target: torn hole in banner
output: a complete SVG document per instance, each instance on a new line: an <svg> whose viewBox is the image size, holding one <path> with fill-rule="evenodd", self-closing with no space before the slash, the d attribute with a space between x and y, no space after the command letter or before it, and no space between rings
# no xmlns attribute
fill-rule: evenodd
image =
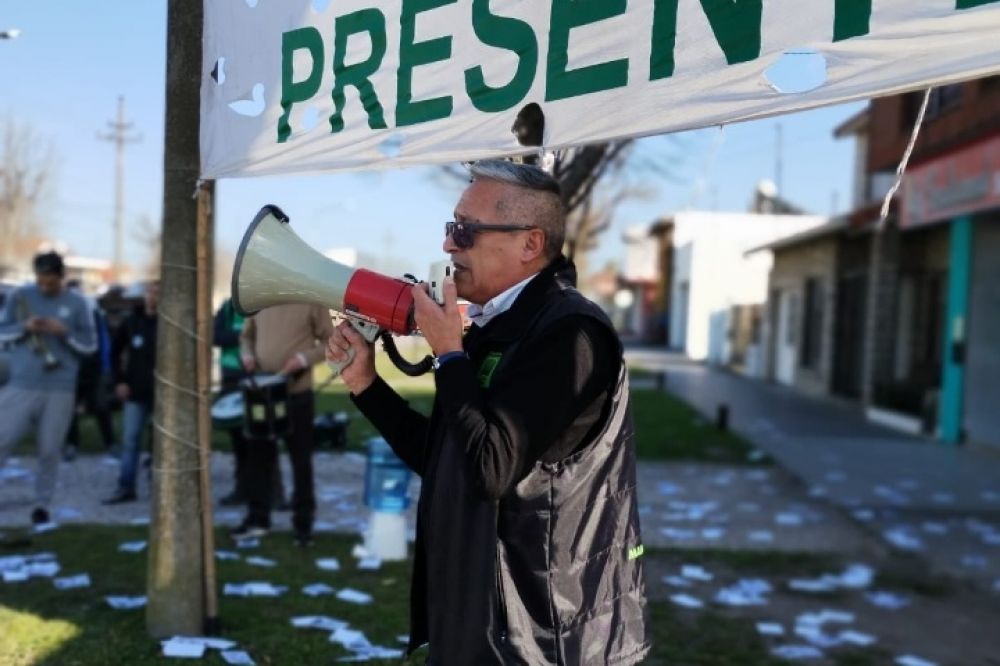
<svg viewBox="0 0 1000 666"><path fill-rule="evenodd" d="M229 108L237 114L252 117L258 116L264 111L265 105L264 93L265 88L263 83L258 83L253 86L250 97L237 100L228 104Z"/></svg>
<svg viewBox="0 0 1000 666"><path fill-rule="evenodd" d="M316 13L321 13L325 11L330 4L330 0L312 0L311 6Z"/></svg>
<svg viewBox="0 0 1000 666"><path fill-rule="evenodd" d="M777 61L765 70L764 79L767 85L775 91L782 94L800 94L814 90L822 86L827 81L827 61L824 55L812 49L802 48L785 51Z"/></svg>
<svg viewBox="0 0 1000 666"><path fill-rule="evenodd" d="M386 157L395 158L401 154L404 141L403 135L397 132L392 134L378 144L378 151Z"/></svg>
<svg viewBox="0 0 1000 666"><path fill-rule="evenodd" d="M216 62L211 72L211 76L219 86L225 83L226 76L225 71L225 57L220 57Z"/></svg>
<svg viewBox="0 0 1000 666"><path fill-rule="evenodd" d="M259 0L245 0L247 6L251 8L255 8L258 4Z"/></svg>
<svg viewBox="0 0 1000 666"><path fill-rule="evenodd" d="M303 133L309 132L319 124L320 114L320 109L316 107L309 107L303 111L300 120L300 124Z"/></svg>

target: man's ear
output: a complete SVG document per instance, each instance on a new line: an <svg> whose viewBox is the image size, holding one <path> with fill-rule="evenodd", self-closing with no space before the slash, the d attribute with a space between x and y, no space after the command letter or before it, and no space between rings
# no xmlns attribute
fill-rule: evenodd
<svg viewBox="0 0 1000 666"><path fill-rule="evenodd" d="M544 252L545 240L545 235L542 230L535 228L527 231L522 249L522 259L524 263L529 263L537 259Z"/></svg>

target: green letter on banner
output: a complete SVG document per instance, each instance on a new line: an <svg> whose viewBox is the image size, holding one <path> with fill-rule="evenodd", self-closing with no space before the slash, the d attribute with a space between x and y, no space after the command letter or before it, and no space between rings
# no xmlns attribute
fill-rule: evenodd
<svg viewBox="0 0 1000 666"><path fill-rule="evenodd" d="M452 113L453 101L451 96L446 96L414 102L412 98L412 81L413 71L416 66L444 60L450 58L452 41L450 36L437 38L422 42L415 42L416 14L456 2L456 0L403 0L401 11L401 32L399 54L400 63L397 73L397 89L396 126L405 126L447 117Z"/></svg>
<svg viewBox="0 0 1000 666"><path fill-rule="evenodd" d="M289 122L291 108L294 103L306 101L318 92L322 81L322 69L324 57L324 49L321 35L317 29L310 26L282 33L282 83L281 104L283 112L278 121L277 131L279 143L286 142L291 133ZM312 62L312 67L308 78L299 82L294 82L294 52L300 49L308 49Z"/></svg>
<svg viewBox="0 0 1000 666"><path fill-rule="evenodd" d="M518 56L517 68L511 81L500 88L493 88L486 84L481 65L465 70L465 83L467 92L475 108L484 112L498 112L511 108L523 99L532 85L538 62L538 47L534 32L529 24L514 18L497 16L490 13L489 0L473 0L472 11L473 28L478 38L485 44L510 50Z"/></svg>
<svg viewBox="0 0 1000 666"><path fill-rule="evenodd" d="M626 86L628 77L628 59L620 59L567 71L570 29L622 14L626 11L626 0L552 0L547 68L546 101L562 99L613 88Z"/></svg>
<svg viewBox="0 0 1000 666"><path fill-rule="evenodd" d="M672 77L675 66L674 52L676 44L676 35L678 0L655 0L652 33L652 39L650 59L650 80Z"/></svg>
<svg viewBox="0 0 1000 666"><path fill-rule="evenodd" d="M729 64L751 61L759 57L761 48L762 0L700 0L703 10L708 18L717 41L721 47ZM674 72L678 6L679 0L654 0L654 11L650 60L650 81L672 76ZM839 6L844 0L837 0Z"/></svg>
<svg viewBox="0 0 1000 666"><path fill-rule="evenodd" d="M335 80L332 96L335 107L334 113L330 116L331 134L344 129L343 112L346 103L345 88L353 85L358 91L364 108L368 115L368 124L371 129L386 128L383 109L378 99L376 90L368 78L377 71L385 54L387 42L386 36L385 17L380 11L369 7L337 18L335 24L335 48L333 66ZM348 39L351 35L368 32L372 47L370 56L365 61L345 66Z"/></svg>
<svg viewBox="0 0 1000 666"><path fill-rule="evenodd" d="M1000 0L956 0L956 9L960 10L973 8L975 7L993 3L1000 2Z"/></svg>
<svg viewBox="0 0 1000 666"><path fill-rule="evenodd" d="M840 41L868 34L870 30L870 22L872 11L872 0L836 0L835 9L834 42Z"/></svg>
<svg viewBox="0 0 1000 666"><path fill-rule="evenodd" d="M760 56L761 40L762 0L701 0L702 7L708 18L717 41L724 51L727 61L730 65L754 60Z"/></svg>

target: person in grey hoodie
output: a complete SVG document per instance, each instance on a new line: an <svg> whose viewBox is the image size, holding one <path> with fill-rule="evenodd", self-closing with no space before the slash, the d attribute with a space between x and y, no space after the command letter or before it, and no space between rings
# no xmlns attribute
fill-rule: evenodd
<svg viewBox="0 0 1000 666"><path fill-rule="evenodd" d="M83 297L65 289L63 283L65 271L61 255L47 251L34 257L35 283L18 288L6 301L0 317L0 343L9 345L10 376L7 384L0 388L0 468L4 465L17 442L35 425L38 451L38 468L35 481L36 505L30 516L35 525L49 522L48 508L55 490L60 452L75 406L75 389L80 359L96 350L96 338L92 317Z"/></svg>

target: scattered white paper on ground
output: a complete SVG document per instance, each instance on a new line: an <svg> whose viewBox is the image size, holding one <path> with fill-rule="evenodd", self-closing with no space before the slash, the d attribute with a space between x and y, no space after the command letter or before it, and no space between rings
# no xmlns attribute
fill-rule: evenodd
<svg viewBox="0 0 1000 666"><path fill-rule="evenodd" d="M771 586L767 581L760 579L742 579L736 583L718 591L715 597L717 603L730 606L748 606L767 605L768 601L766 595L772 590Z"/></svg>
<svg viewBox="0 0 1000 666"><path fill-rule="evenodd" d="M869 646L875 643L876 639L874 636L853 630L842 630L839 634L839 640L843 643L847 643L859 646Z"/></svg>
<svg viewBox="0 0 1000 666"><path fill-rule="evenodd" d="M216 550L215 553L216 558L220 560L238 560L242 557L237 553L232 551L224 550Z"/></svg>
<svg viewBox="0 0 1000 666"><path fill-rule="evenodd" d="M936 522L924 522L922 526L923 531L929 534L940 535L946 535L949 530L947 524Z"/></svg>
<svg viewBox="0 0 1000 666"><path fill-rule="evenodd" d="M309 596L314 597L331 594L334 592L334 588L324 583L315 583L307 585L302 588L303 593Z"/></svg>
<svg viewBox="0 0 1000 666"><path fill-rule="evenodd" d="M825 656L822 650L814 646L808 645L785 645L772 648L771 653L776 657L789 660L821 659Z"/></svg>
<svg viewBox="0 0 1000 666"><path fill-rule="evenodd" d="M23 567L30 577L54 577L60 571L61 567L59 563L54 561L31 561Z"/></svg>
<svg viewBox="0 0 1000 666"><path fill-rule="evenodd" d="M82 516L82 512L74 508L66 507L60 507L54 511L54 515L59 518L64 519L78 518Z"/></svg>
<svg viewBox="0 0 1000 666"><path fill-rule="evenodd" d="M837 587L835 581L825 577L817 579L793 579L788 582L788 588L795 591L814 593L822 593L834 591Z"/></svg>
<svg viewBox="0 0 1000 666"><path fill-rule="evenodd" d="M338 629L330 635L329 641L333 643L339 643L347 649L353 651L362 650L371 647L371 644L362 631L344 626Z"/></svg>
<svg viewBox="0 0 1000 666"><path fill-rule="evenodd" d="M683 565L681 568L681 575L686 578L705 582L713 580L713 575L705 570L704 568L698 565Z"/></svg>
<svg viewBox="0 0 1000 666"><path fill-rule="evenodd" d="M865 508L858 508L860 509L855 509L852 513L855 519L865 522L869 522L875 518L875 515L873 510Z"/></svg>
<svg viewBox="0 0 1000 666"><path fill-rule="evenodd" d="M237 540L235 545L239 549L245 549L258 548L260 544L259 538L250 538L246 539Z"/></svg>
<svg viewBox="0 0 1000 666"><path fill-rule="evenodd" d="M251 658L247 652L240 650L227 650L220 653L225 662L233 666L254 666L255 662Z"/></svg>
<svg viewBox="0 0 1000 666"><path fill-rule="evenodd" d="M775 523L782 526L800 526L803 521L802 517L798 514L793 512L782 512L775 515Z"/></svg>
<svg viewBox="0 0 1000 666"><path fill-rule="evenodd" d="M50 521L45 523L37 524L33 527L33 531L35 534L39 534L52 531L58 528L60 524Z"/></svg>
<svg viewBox="0 0 1000 666"><path fill-rule="evenodd" d="M976 554L968 554L961 557L961 564L966 568L984 569L988 567L989 562L984 556Z"/></svg>
<svg viewBox="0 0 1000 666"><path fill-rule="evenodd" d="M371 556L360 559L357 564L357 568L360 570L377 570L381 568L382 562L381 558L377 557Z"/></svg>
<svg viewBox="0 0 1000 666"><path fill-rule="evenodd" d="M896 658L895 662L900 666L937 666L936 662L932 662L912 655L904 655Z"/></svg>
<svg viewBox="0 0 1000 666"><path fill-rule="evenodd" d="M909 597L892 592L886 591L873 591L866 594L866 598L872 605L881 608L896 610L906 607L912 602Z"/></svg>
<svg viewBox="0 0 1000 666"><path fill-rule="evenodd" d="M709 528L703 528L701 531L701 535L703 539L710 540L717 540L721 538L725 532L725 528L711 527Z"/></svg>
<svg viewBox="0 0 1000 666"><path fill-rule="evenodd" d="M679 587L684 588L691 587L692 584L690 580L681 576L672 575L663 577L663 582L674 587Z"/></svg>
<svg viewBox="0 0 1000 666"><path fill-rule="evenodd" d="M336 593L336 597L341 600L352 603L363 604L370 604L373 599L370 594L349 588L345 588Z"/></svg>
<svg viewBox="0 0 1000 666"><path fill-rule="evenodd" d="M23 569L16 570L9 570L3 571L3 581L6 583L23 582L28 580L29 576L27 571Z"/></svg>
<svg viewBox="0 0 1000 666"><path fill-rule="evenodd" d="M203 657L206 650L206 646L200 643L187 641L175 637L161 642L164 657L185 658L195 658L199 659Z"/></svg>
<svg viewBox="0 0 1000 666"><path fill-rule="evenodd" d="M325 616L300 616L291 618L291 624L297 628L306 628L317 629L325 631L334 632L349 626L348 622Z"/></svg>
<svg viewBox="0 0 1000 666"><path fill-rule="evenodd" d="M340 564L337 558L333 557L327 558L320 558L315 561L317 568L328 571L340 571Z"/></svg>
<svg viewBox="0 0 1000 666"><path fill-rule="evenodd" d="M855 563L848 566L846 570L840 574L839 582L842 587L853 589L863 589L869 587L872 583L874 579L874 570L870 566L863 564Z"/></svg>
<svg viewBox="0 0 1000 666"><path fill-rule="evenodd" d="M247 564L263 567L273 567L277 564L275 560L263 557L257 556L251 556L244 559Z"/></svg>
<svg viewBox="0 0 1000 666"><path fill-rule="evenodd" d="M281 595L288 589L287 586L276 586L268 582L255 581L244 583L225 583L223 590L223 594L229 596L241 596L246 597L257 596L272 597Z"/></svg>
<svg viewBox="0 0 1000 666"><path fill-rule="evenodd" d="M123 610L144 607L147 600L146 596L120 596L110 595L105 597L108 604L114 609Z"/></svg>
<svg viewBox="0 0 1000 666"><path fill-rule="evenodd" d="M141 552L146 549L147 543L144 539L139 541L125 542L119 545L118 550L122 552L127 552L136 553Z"/></svg>
<svg viewBox="0 0 1000 666"><path fill-rule="evenodd" d="M147 516L143 516L134 518L128 522L132 525L148 525L150 522L150 518Z"/></svg>
<svg viewBox="0 0 1000 666"><path fill-rule="evenodd" d="M750 530L747 535L748 540L759 543L769 543L773 542L774 538L773 532L769 530Z"/></svg>
<svg viewBox="0 0 1000 666"><path fill-rule="evenodd" d="M691 608L700 608L704 605L701 600L693 596L686 594L676 594L669 597L674 604L684 607Z"/></svg>
<svg viewBox="0 0 1000 666"><path fill-rule="evenodd" d="M91 582L88 574L85 573L71 576L53 579L53 583L56 589L65 590L91 586Z"/></svg>
<svg viewBox="0 0 1000 666"><path fill-rule="evenodd" d="M884 538L898 548L912 551L924 549L924 544L920 537L912 533L908 528L902 527L896 527L883 532Z"/></svg>
<svg viewBox="0 0 1000 666"><path fill-rule="evenodd" d="M757 622L756 627L759 634L767 636L781 636L785 634L785 630L782 624L771 622Z"/></svg>

